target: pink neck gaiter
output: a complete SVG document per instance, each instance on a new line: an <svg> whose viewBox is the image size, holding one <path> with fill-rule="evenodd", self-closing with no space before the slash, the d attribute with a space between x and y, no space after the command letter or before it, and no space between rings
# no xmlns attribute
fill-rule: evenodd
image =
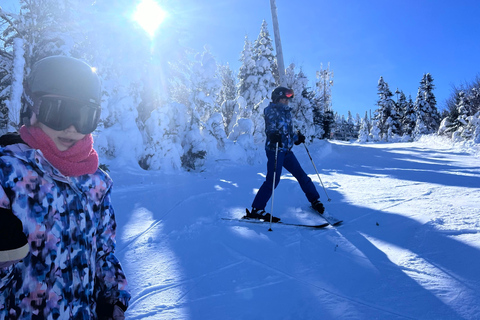
<svg viewBox="0 0 480 320"><path fill-rule="evenodd" d="M33 126L22 126L19 131L22 139L32 148L40 150L48 161L65 176L71 176L75 177L87 174L92 174L98 169L98 156L96 152L93 148L93 139L90 133L84 137L84 138L76 143L66 151L60 151L56 146L52 139L40 128Z"/></svg>

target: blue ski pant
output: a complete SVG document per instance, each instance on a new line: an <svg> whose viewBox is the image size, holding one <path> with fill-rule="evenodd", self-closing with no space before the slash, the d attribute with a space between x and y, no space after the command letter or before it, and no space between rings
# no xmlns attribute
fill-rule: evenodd
<svg viewBox="0 0 480 320"><path fill-rule="evenodd" d="M278 151L277 166L275 174L275 188L278 186L283 168L290 172L296 179L299 183L309 202L312 202L320 198L315 186L310 178L301 167L297 159L292 151ZM275 162L275 151L266 150L267 160L267 173L266 178L255 197L251 207L264 210L268 201L272 194L273 179Z"/></svg>

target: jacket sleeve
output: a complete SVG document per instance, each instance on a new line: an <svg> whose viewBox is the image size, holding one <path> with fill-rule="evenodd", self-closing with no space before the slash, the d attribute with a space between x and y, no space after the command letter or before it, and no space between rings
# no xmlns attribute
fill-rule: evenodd
<svg viewBox="0 0 480 320"><path fill-rule="evenodd" d="M265 131L268 141L268 137L273 133L280 133L280 132L277 127L277 115L273 108L269 107L268 107L264 109L265 125Z"/></svg>
<svg viewBox="0 0 480 320"><path fill-rule="evenodd" d="M126 290L127 284L126 278L119 261L114 254L115 250L115 245L116 225L114 211L111 202L111 188L107 191L100 208L100 220L98 226L96 243L97 249L96 264L95 295L97 299L97 315L99 318L112 316L114 305L120 306L123 310L127 309L130 298L130 293Z"/></svg>

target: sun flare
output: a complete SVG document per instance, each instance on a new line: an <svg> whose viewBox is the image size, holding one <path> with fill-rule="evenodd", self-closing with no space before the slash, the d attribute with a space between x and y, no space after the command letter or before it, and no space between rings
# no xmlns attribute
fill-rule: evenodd
<svg viewBox="0 0 480 320"><path fill-rule="evenodd" d="M142 0L137 7L133 17L136 22L151 36L153 36L158 28L165 18L167 14L159 5L156 1L152 0Z"/></svg>

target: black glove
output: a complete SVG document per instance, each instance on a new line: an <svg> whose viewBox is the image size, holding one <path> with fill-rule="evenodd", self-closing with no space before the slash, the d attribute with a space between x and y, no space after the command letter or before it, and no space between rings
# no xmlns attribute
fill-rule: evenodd
<svg viewBox="0 0 480 320"><path fill-rule="evenodd" d="M298 137L297 142L296 140L294 144L296 145L300 145L300 144L305 142L305 136L299 132L297 133Z"/></svg>
<svg viewBox="0 0 480 320"><path fill-rule="evenodd" d="M0 268L6 268L13 264L18 262L28 255L29 251L29 247L28 240L23 231L23 224L13 213L10 209L0 208Z"/></svg>
<svg viewBox="0 0 480 320"><path fill-rule="evenodd" d="M113 320L125 320L124 310L120 307L117 305L114 306L113 315Z"/></svg>
<svg viewBox="0 0 480 320"><path fill-rule="evenodd" d="M98 302L97 301L97 306L96 310L98 319L101 320L124 320L125 318L124 311L125 313L126 308L119 302L118 302L114 305L108 304L110 303L105 303L105 300L100 298Z"/></svg>
<svg viewBox="0 0 480 320"><path fill-rule="evenodd" d="M276 133L273 133L268 136L271 145L275 145L278 141L278 146L281 147L283 146L282 141L282 136L280 134Z"/></svg>

